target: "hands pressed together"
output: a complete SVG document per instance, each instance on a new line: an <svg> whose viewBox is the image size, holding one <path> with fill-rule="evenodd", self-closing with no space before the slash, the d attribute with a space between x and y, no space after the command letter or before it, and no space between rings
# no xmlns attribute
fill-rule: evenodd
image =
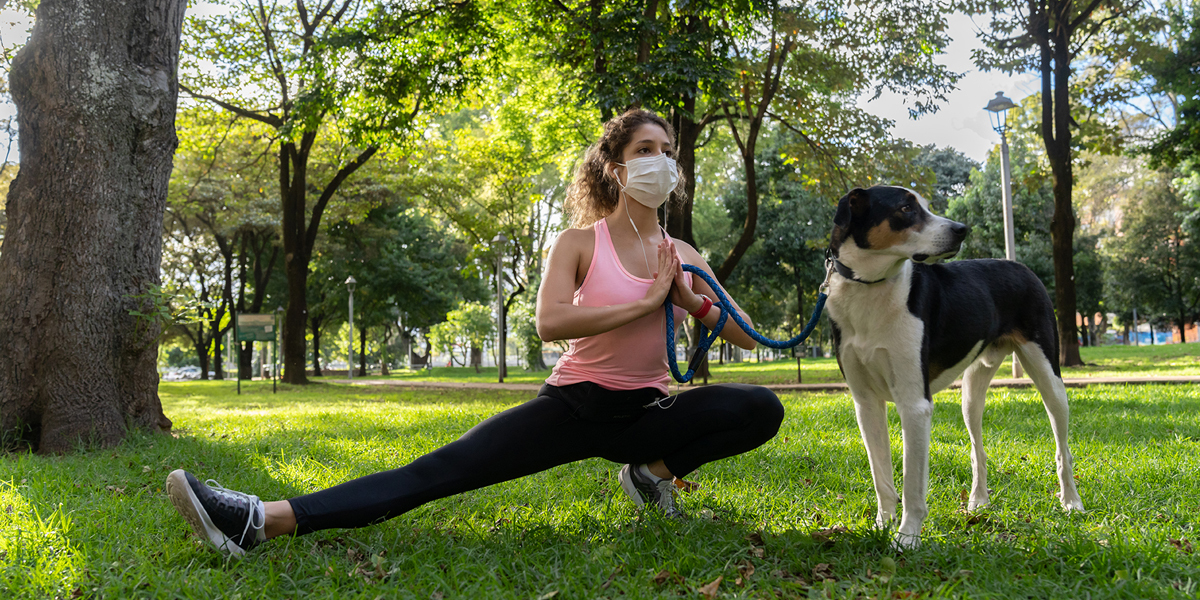
<svg viewBox="0 0 1200 600"><path fill-rule="evenodd" d="M678 252L673 242L668 237L658 244L657 251L657 270L652 275L654 281L645 296L651 310L657 309L669 295L671 302L691 313L699 309L703 304L703 300L687 284L682 267L682 262Z"/></svg>

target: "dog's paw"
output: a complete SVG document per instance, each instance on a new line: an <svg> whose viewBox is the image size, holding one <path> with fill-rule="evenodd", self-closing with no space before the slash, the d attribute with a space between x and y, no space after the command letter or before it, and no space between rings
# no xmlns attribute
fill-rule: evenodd
<svg viewBox="0 0 1200 600"><path fill-rule="evenodd" d="M915 550L919 548L921 543L919 535L907 534L898 532L893 538L892 547L897 551Z"/></svg>
<svg viewBox="0 0 1200 600"><path fill-rule="evenodd" d="M990 505L990 488L987 492L978 494L972 494L967 503L967 511L972 512L985 508Z"/></svg>
<svg viewBox="0 0 1200 600"><path fill-rule="evenodd" d="M1076 497L1072 499L1062 500L1062 506L1064 511L1069 512L1078 512L1082 513L1086 511L1080 498Z"/></svg>

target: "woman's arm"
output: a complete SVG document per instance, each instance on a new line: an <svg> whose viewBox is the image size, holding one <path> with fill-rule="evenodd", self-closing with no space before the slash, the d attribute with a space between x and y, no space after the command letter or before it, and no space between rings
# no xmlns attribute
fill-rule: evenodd
<svg viewBox="0 0 1200 600"><path fill-rule="evenodd" d="M677 269L675 280L671 295L672 301L691 313L701 308L703 302L699 295L704 295L715 301L719 298L706 281L693 273L690 290L686 285L681 264ZM752 350L757 346L757 342L744 331L730 317L719 334L722 338L743 349ZM675 246L683 263L699 267L715 279L712 269L698 252L686 242L679 241ZM719 305L714 305L701 321L710 330L715 327L722 310ZM744 312L728 292L722 288L737 312L747 324L753 327L753 323L749 316Z"/></svg>
<svg viewBox="0 0 1200 600"><path fill-rule="evenodd" d="M567 230L562 233L551 248L538 294L536 309L536 325L539 336L543 341L570 339L591 336L613 330L661 308L664 300L669 292L679 263L677 258L665 242L658 247L658 269L654 276L654 282L643 299L629 303L597 307L573 305L573 298L585 248L591 232L583 230Z"/></svg>

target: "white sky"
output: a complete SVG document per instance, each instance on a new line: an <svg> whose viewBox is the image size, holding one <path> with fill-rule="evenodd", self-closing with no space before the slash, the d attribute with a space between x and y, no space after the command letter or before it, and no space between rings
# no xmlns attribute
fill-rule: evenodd
<svg viewBox="0 0 1200 600"><path fill-rule="evenodd" d="M981 45L976 36L977 28L968 16L954 15L948 18L952 41L947 53L938 59L952 70L966 73L936 113L914 120L909 117L902 97L887 93L869 103L864 100L861 105L871 112L895 121L894 134L922 145L929 144L954 147L973 159L982 162L990 148L998 142L998 135L992 131L983 107L999 90L1017 102L1039 90L1037 75L1008 76L999 72L979 72L971 61L971 50ZM0 11L0 38L5 46L11 46L27 37L29 24L19 13L6 9ZM0 119L15 113L15 107L10 103L0 103ZM11 155L16 158L16 148Z"/></svg>
<svg viewBox="0 0 1200 600"><path fill-rule="evenodd" d="M953 41L939 60L953 71L966 74L957 82L957 89L947 95L947 102L940 104L938 112L914 120L910 119L902 98L897 95L886 93L874 101L859 104L875 114L895 121L894 134L922 145L933 143L939 147L950 146L959 150L972 159L982 162L990 148L999 142L999 136L991 128L987 113L982 109L998 90L1018 104L1022 99L1039 91L1040 83L1036 73L1010 76L998 71L981 72L972 64L971 51L981 45L975 33L979 30L968 16L954 15L948 18L948 27Z"/></svg>

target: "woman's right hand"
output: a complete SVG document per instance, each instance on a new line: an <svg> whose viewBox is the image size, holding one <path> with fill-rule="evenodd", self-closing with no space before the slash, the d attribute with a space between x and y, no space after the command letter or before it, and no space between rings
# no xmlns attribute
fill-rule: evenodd
<svg viewBox="0 0 1200 600"><path fill-rule="evenodd" d="M646 303L647 314L659 308L663 303L669 293L679 266L679 260L669 241L665 239L657 246L657 270L653 275L654 280L643 299Z"/></svg>

